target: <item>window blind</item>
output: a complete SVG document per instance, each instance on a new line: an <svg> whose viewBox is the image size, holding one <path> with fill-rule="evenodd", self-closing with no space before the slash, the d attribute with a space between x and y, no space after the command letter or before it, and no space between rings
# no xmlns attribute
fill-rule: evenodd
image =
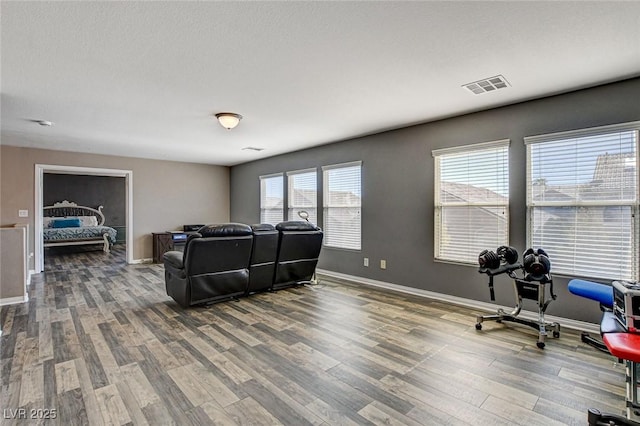
<svg viewBox="0 0 640 426"><path fill-rule="evenodd" d="M284 210L283 191L283 174L275 174L277 175L261 176L260 179L260 223L267 223L275 225L283 221Z"/></svg>
<svg viewBox="0 0 640 426"><path fill-rule="evenodd" d="M316 169L308 169L308 170L288 172L288 220L302 220L297 213L302 210L309 212L308 220L313 224L317 224L317 173Z"/></svg>
<svg viewBox="0 0 640 426"><path fill-rule="evenodd" d="M527 241L530 246L542 248L549 254L552 265L552 272L599 279L638 280L638 197L637 148L640 122L626 124L526 138L527 150L527 184L528 230Z"/></svg>
<svg viewBox="0 0 640 426"><path fill-rule="evenodd" d="M323 215L324 245L334 247L357 250L361 250L361 211L362 203L361 180L361 162L323 167L323 186L324 190L323 205Z"/></svg>
<svg viewBox="0 0 640 426"><path fill-rule="evenodd" d="M476 264L479 253L485 249L493 250L502 245L508 245L509 235L509 140L496 141L433 151L435 175L434 204L435 258L439 260Z"/></svg>

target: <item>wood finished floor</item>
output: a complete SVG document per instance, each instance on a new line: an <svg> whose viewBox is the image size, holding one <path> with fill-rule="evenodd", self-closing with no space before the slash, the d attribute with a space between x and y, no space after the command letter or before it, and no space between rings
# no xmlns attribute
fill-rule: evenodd
<svg viewBox="0 0 640 426"><path fill-rule="evenodd" d="M524 425L585 424L589 406L620 414L624 412L624 368L612 358L581 343L577 333L563 328L560 339L549 339L545 350L536 349L534 332L525 327L487 322L481 332L474 330L476 312L466 308L322 277L319 287L299 287L184 311L165 295L162 265L125 265L123 249L108 255L98 251L47 256L45 272L33 277L28 303L1 307L0 365L2 424L71 424L292 425L382 424L387 425ZM47 412L30 410L55 410L55 419L36 419ZM16 413L24 413L27 419L14 419Z"/></svg>

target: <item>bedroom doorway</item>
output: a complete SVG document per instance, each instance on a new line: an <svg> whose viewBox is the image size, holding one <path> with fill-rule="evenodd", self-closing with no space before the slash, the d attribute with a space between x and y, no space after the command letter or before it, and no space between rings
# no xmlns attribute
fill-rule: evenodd
<svg viewBox="0 0 640 426"><path fill-rule="evenodd" d="M126 170L52 165L36 164L35 177L35 229L34 272L38 273L44 270L43 220L44 194L44 174L56 174L80 175L91 176L114 177L124 178L124 200L125 204L124 209L125 224L124 225L125 234L124 242L126 252L125 257L127 263L133 263L133 254L132 250L133 234L133 218L132 181L132 171Z"/></svg>

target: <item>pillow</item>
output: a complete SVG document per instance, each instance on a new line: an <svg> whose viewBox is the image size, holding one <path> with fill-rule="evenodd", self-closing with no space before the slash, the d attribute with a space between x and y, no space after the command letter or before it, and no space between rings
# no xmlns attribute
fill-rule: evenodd
<svg viewBox="0 0 640 426"><path fill-rule="evenodd" d="M81 226L85 227L86 226L98 226L98 221L96 216L80 216L76 217L81 220Z"/></svg>
<svg viewBox="0 0 640 426"><path fill-rule="evenodd" d="M46 228L51 228L52 224L52 221L55 220L55 217L43 217L43 227Z"/></svg>
<svg viewBox="0 0 640 426"><path fill-rule="evenodd" d="M52 221L52 228L63 228L80 227L81 225L81 220L78 218L70 218L68 219L56 219Z"/></svg>

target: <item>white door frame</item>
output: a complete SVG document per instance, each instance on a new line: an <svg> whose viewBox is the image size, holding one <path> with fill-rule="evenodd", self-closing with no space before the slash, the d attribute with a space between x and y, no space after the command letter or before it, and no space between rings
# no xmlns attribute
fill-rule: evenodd
<svg viewBox="0 0 640 426"><path fill-rule="evenodd" d="M43 225L43 174L46 172L55 172L59 173L119 177L125 177L126 227L126 260L129 264L133 263L133 197L132 184L133 172L130 170L124 170L99 168L55 165L35 164L35 171L35 251L34 269L36 273L42 272L44 268Z"/></svg>

